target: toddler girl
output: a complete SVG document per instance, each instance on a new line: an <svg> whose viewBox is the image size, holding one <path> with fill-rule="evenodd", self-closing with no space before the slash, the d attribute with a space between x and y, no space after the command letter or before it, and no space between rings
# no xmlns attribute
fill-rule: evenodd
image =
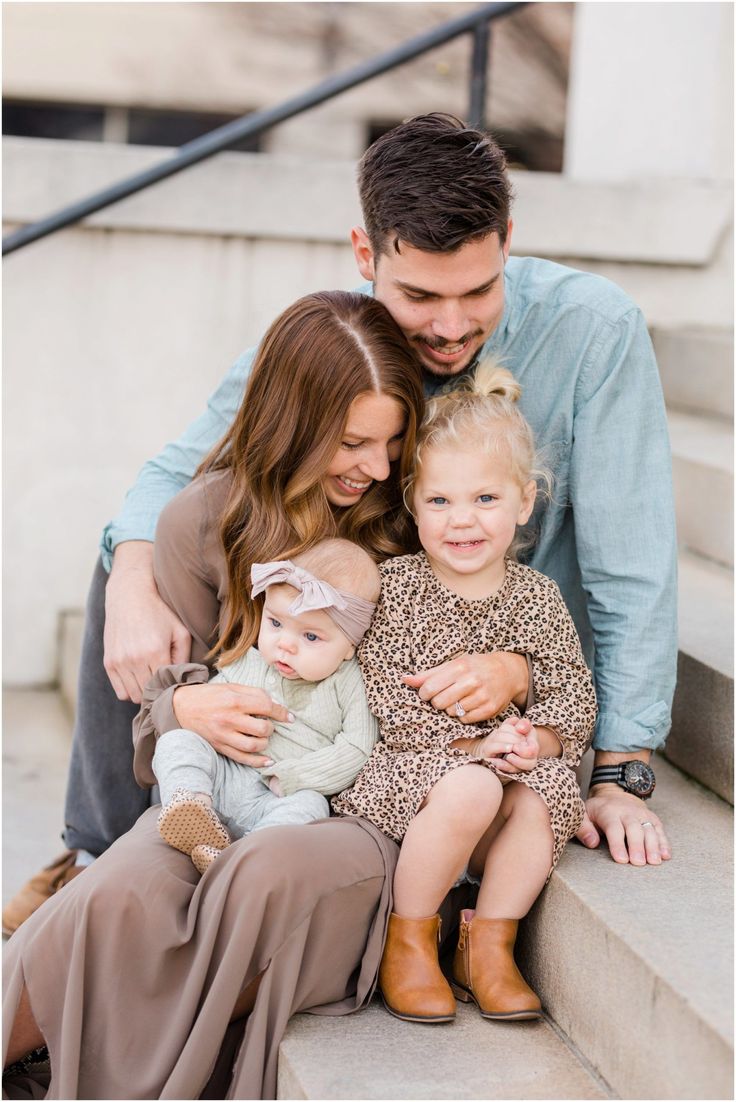
<svg viewBox="0 0 736 1102"><path fill-rule="evenodd" d="M152 764L164 804L157 823L160 833L169 844L190 855L201 874L233 839L267 826L304 823L330 816L326 796L351 785L377 740L377 725L368 708L355 650L370 622L380 590L379 569L365 550L344 539L330 539L289 560L252 566L253 598L265 591L258 645L232 664L223 667L213 680L262 688L291 712L292 722L276 723L268 744L269 766L256 769L217 753L207 741L192 731L177 729L159 735Z"/></svg>
<svg viewBox="0 0 736 1102"><path fill-rule="evenodd" d="M482 363L467 387L431 401L418 440L415 468L406 494L424 551L383 563L380 605L359 654L369 704L380 723L381 739L351 789L332 800L335 811L366 817L402 845L394 882L394 906L379 976L385 1004L395 1016L414 1021L449 1021L456 1015L453 992L464 1001L475 1000L484 1017L509 1019L539 1017L541 1005L516 968L513 951L518 921L528 912L582 818L583 806L574 771L590 738L595 720L595 695L576 632L555 582L513 559L518 527L529 521L537 490L532 432L514 404L521 390L508 371ZM495 718L463 726L461 719L475 704L456 682L454 703L439 711L406 684L406 678L464 653L483 653L495 650L516 651L532 659L534 700L523 718L513 704ZM467 872L481 883L475 911L463 911L451 989L438 966L439 906L448 890Z"/></svg>

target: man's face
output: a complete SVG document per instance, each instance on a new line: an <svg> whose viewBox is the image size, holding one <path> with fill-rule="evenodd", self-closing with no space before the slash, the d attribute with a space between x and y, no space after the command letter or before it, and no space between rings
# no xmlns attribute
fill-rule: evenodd
<svg viewBox="0 0 736 1102"><path fill-rule="evenodd" d="M509 233L503 247L496 232L483 239L469 242L453 253L426 252L402 243L398 254L389 242L386 251L374 254L364 230L355 228L352 232L352 242L358 268L365 279L373 280L375 297L385 305L401 328L425 367L435 375L452 376L465 369L500 321L504 306L504 266L508 253L512 228L509 222Z"/></svg>

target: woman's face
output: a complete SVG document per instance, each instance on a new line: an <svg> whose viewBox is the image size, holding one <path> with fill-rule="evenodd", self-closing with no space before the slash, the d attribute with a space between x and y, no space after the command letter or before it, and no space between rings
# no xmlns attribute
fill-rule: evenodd
<svg viewBox="0 0 736 1102"><path fill-rule="evenodd" d="M350 406L346 425L339 448L328 468L323 480L326 496L333 505L347 507L356 504L375 481L383 481L389 476L390 463L400 457L406 418L403 408L395 399L383 394L367 393L356 398Z"/></svg>

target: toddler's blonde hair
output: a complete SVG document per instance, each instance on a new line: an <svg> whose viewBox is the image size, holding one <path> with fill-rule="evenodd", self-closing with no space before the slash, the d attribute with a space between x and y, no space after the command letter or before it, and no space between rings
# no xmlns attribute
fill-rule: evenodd
<svg viewBox="0 0 736 1102"><path fill-rule="evenodd" d="M413 512L414 487L421 470L423 456L431 449L442 448L482 452L488 455L502 457L508 464L513 479L522 489L531 480L537 483L537 492L544 498L550 496L552 481L551 473L539 462L532 429L516 405L523 389L512 374L493 359L485 359L455 390L429 400L418 434L413 469L405 482L404 499L409 511ZM528 533L519 532L508 552L515 557L533 541Z"/></svg>

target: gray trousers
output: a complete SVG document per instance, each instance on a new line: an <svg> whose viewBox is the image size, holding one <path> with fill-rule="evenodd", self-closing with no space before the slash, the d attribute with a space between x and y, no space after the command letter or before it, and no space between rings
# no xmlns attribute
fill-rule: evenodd
<svg viewBox="0 0 736 1102"><path fill-rule="evenodd" d="M182 728L164 734L158 739L152 765L160 788L162 805L169 803L176 788L181 787L193 793L203 793L211 797L213 806L233 838L239 838L256 830L276 825L297 825L330 817L329 805L324 796L313 790L301 790L284 798L276 796L257 770L217 753L207 741L194 732Z"/></svg>
<svg viewBox="0 0 736 1102"><path fill-rule="evenodd" d="M117 700L103 665L104 600L108 574L98 560L93 576L88 598L78 683L78 699L65 805L65 842L68 847L85 849L97 856L131 828L150 802L150 792L137 786L133 773L132 722L139 709L138 705Z"/></svg>

